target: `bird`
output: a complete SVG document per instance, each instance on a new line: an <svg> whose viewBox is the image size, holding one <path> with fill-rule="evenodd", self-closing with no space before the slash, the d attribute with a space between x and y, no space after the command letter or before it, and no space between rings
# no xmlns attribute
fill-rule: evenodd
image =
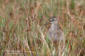
<svg viewBox="0 0 85 56"><path fill-rule="evenodd" d="M64 33L60 27L59 25L59 21L58 18L57 18L54 16L49 19L49 23L51 24L48 30L48 38L53 42L54 46L54 48L55 46L57 51L58 49L58 56L62 56L61 52L62 54L65 47L65 42Z"/></svg>

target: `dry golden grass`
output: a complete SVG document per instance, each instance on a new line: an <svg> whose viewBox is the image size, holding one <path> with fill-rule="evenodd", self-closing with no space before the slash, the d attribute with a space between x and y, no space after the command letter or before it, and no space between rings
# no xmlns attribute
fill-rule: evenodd
<svg viewBox="0 0 85 56"><path fill-rule="evenodd" d="M49 21L48 20L51 16L55 16L59 18L59 24L65 35L65 49L62 55L63 56L85 56L85 1L83 0L0 0L0 56L31 56L58 56L55 54L57 54L53 45L53 42L49 40L47 34L46 34L50 25L46 23ZM56 47L58 47L57 45Z"/></svg>

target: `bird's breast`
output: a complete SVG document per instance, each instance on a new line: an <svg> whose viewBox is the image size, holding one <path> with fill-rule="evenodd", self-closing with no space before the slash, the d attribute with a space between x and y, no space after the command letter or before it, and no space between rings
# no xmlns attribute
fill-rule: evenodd
<svg viewBox="0 0 85 56"><path fill-rule="evenodd" d="M52 24L48 31L48 35L50 39L57 40L62 40L63 38L63 32L59 29L58 28L57 24Z"/></svg>

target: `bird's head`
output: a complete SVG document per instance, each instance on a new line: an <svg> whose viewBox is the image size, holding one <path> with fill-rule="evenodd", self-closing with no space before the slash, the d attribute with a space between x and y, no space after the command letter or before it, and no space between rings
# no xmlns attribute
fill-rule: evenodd
<svg viewBox="0 0 85 56"><path fill-rule="evenodd" d="M57 18L54 16L50 18L49 21L51 23L52 23L56 22L57 24Z"/></svg>

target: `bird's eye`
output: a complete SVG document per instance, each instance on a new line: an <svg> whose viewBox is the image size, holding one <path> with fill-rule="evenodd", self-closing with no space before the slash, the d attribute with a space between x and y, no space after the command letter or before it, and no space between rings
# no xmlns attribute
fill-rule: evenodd
<svg viewBox="0 0 85 56"><path fill-rule="evenodd" d="M50 21L51 22L55 21L54 18L51 18Z"/></svg>

